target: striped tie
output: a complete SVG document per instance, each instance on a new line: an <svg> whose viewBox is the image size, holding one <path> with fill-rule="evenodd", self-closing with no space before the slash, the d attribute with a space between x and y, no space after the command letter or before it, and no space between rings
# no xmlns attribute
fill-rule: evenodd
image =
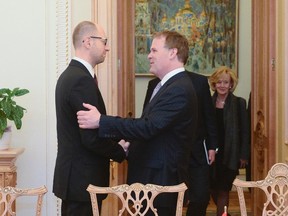
<svg viewBox="0 0 288 216"><path fill-rule="evenodd" d="M161 87L161 82L159 82L154 89L151 97L150 100L150 102L157 93Z"/></svg>

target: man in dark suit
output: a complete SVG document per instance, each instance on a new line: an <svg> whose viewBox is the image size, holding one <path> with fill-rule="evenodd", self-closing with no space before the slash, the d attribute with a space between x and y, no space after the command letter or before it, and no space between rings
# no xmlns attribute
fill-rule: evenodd
<svg viewBox="0 0 288 216"><path fill-rule="evenodd" d="M188 42L186 38L177 32L165 31L154 35L153 40L148 58L150 62L150 72L156 75L161 81L161 85L160 89L150 101L145 108L141 117L136 119L127 119L116 117L101 115L95 107L85 104L83 105L91 111L81 111L77 113L78 117L78 122L81 128L99 128L99 135L105 137L123 137L134 140L129 148L128 169L128 183L140 182L144 184L151 183L162 185L174 185L183 182L188 183L188 175L189 155L191 147L190 143L195 137L197 118L197 100L193 85L185 71L184 66L188 57ZM158 210L159 216L174 216L176 207L176 196L164 194L155 201L155 205Z"/></svg>
<svg viewBox="0 0 288 216"><path fill-rule="evenodd" d="M122 140L118 143L114 141L105 139L98 137L98 129L90 130L83 130L79 129L76 112L83 109L82 102L88 102L97 107L102 114L106 113L104 102L98 87L93 77L95 65L103 62L105 58L106 52L110 50L106 44L104 29L100 26L88 21L85 21L78 24L73 33L73 43L75 50L75 57L71 61L69 65L59 78L56 87L56 104L57 126L58 150L54 175L53 190L54 194L62 200L61 216L92 216L92 207L89 193L86 190L89 184L101 186L109 186L109 162L110 158L119 162L125 159L126 155L123 146L127 144ZM105 197L102 196L98 204L101 206L102 201Z"/></svg>
<svg viewBox="0 0 288 216"><path fill-rule="evenodd" d="M213 106L211 94L209 88L207 77L202 75L191 72L187 72L194 86L197 95L198 103L198 107L197 136L196 142L191 142L192 147L191 151L189 169L189 186L188 190L189 194L189 203L186 216L205 216L210 197L209 186L209 165L213 163L215 159L215 150L217 147L217 132L215 114L215 110ZM149 101L149 100L156 85L161 81L158 77L149 81L143 108L144 110Z"/></svg>

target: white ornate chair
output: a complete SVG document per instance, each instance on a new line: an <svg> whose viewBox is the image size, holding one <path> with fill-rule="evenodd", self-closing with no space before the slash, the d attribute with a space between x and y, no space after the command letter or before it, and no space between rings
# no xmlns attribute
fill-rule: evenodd
<svg viewBox="0 0 288 216"><path fill-rule="evenodd" d="M15 202L16 199L21 196L37 196L36 212L36 216L41 216L41 212L42 206L43 197L47 192L47 188L44 186L37 188L28 188L24 189L7 186L7 187L0 188L0 207L1 213L0 211L1 216L5 216L7 214L13 216L17 215L15 214L17 213L13 211L13 206Z"/></svg>
<svg viewBox="0 0 288 216"><path fill-rule="evenodd" d="M176 216L182 216L183 201L184 197L184 193L188 187L183 183L178 185L170 186L161 186L152 184L148 184L144 185L140 183L136 183L129 185L125 184L111 187L101 187L95 186L90 184L86 190L90 193L93 211L93 216L99 216L99 214L96 194L115 194L122 202L122 207L119 211L119 216L120 216L126 211L129 215L134 216L144 216L150 208L154 213L157 216L157 209L154 209L153 202L157 195L161 193L178 193L177 205L176 210ZM146 208L143 211L143 203L145 203Z"/></svg>
<svg viewBox="0 0 288 216"><path fill-rule="evenodd" d="M236 178L233 183L237 189L241 212L241 216L247 216L247 214L244 194L243 192L243 188L259 188L263 190L266 195L267 199L263 207L262 216L267 216L265 215L274 216L288 216L288 165L283 163L277 163L272 166L268 174L264 180L256 181L244 181Z"/></svg>

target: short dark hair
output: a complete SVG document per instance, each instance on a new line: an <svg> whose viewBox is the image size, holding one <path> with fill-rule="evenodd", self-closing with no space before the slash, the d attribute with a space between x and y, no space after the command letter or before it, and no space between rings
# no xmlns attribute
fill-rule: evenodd
<svg viewBox="0 0 288 216"><path fill-rule="evenodd" d="M177 50L177 54L179 61L183 62L184 64L185 65L187 61L189 53L189 44L187 38L179 33L175 31L171 31L165 30L166 31L156 32L153 36L153 38L165 37L165 47L167 47L169 49L176 48Z"/></svg>
<svg viewBox="0 0 288 216"><path fill-rule="evenodd" d="M76 26L73 32L72 38L73 42L74 49L80 46L83 40L83 36L85 36L85 34L90 34L94 32L95 30L97 33L97 27L94 22L88 21L82 21Z"/></svg>

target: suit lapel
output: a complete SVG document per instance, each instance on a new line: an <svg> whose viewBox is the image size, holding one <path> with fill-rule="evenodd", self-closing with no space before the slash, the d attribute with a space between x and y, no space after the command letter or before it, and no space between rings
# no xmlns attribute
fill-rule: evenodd
<svg viewBox="0 0 288 216"><path fill-rule="evenodd" d="M168 87L173 83L175 82L186 73L182 72L181 72L175 75L165 82L163 86L160 89L157 94L156 96L155 94L155 102L157 97L157 100L165 91L166 88L167 90L167 86Z"/></svg>
<svg viewBox="0 0 288 216"><path fill-rule="evenodd" d="M165 94L165 90L173 83L177 81L180 77L185 76L185 73L183 72L181 72L177 74L172 77L168 80L164 84L160 89L153 99L154 100L152 100L146 104L146 105L143 110L142 117L147 110L149 110L149 107L153 106L158 100L161 96L161 95ZM153 93L153 90L151 86L151 90L150 92L152 91ZM154 84L157 85L157 84L158 83Z"/></svg>
<svg viewBox="0 0 288 216"><path fill-rule="evenodd" d="M93 78L87 68L80 62L73 59L72 59L69 65L70 66L74 67L78 67L85 73L89 75L95 84L97 97L97 108L101 114L106 114L106 109L104 101L101 93L98 87L98 85L96 85L94 78Z"/></svg>

